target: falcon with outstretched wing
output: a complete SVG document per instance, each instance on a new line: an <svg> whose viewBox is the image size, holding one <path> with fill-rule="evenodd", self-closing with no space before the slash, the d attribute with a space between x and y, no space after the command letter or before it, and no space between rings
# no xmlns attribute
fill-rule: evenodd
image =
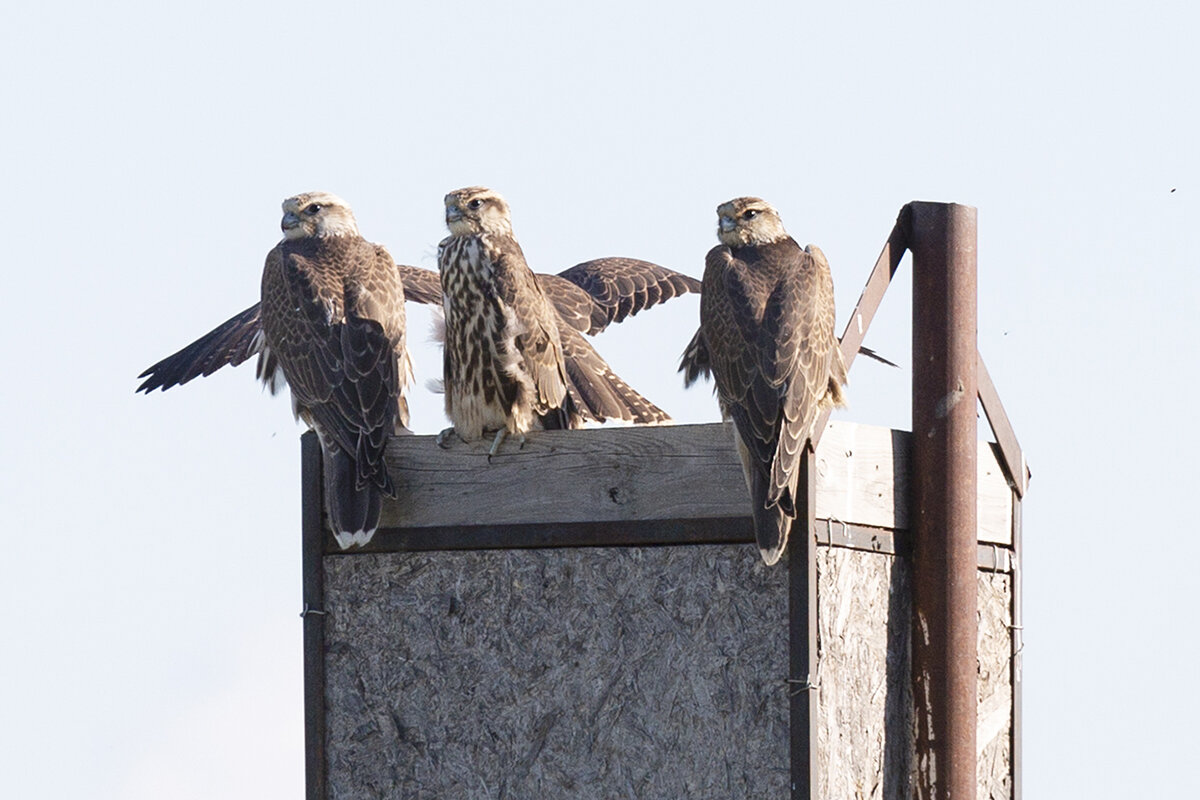
<svg viewBox="0 0 1200 800"><path fill-rule="evenodd" d="M831 274L824 254L812 244L803 249L787 234L777 211L762 199L746 197L732 200L718 207L720 245L708 252L703 284L700 329L687 348L680 368L689 386L698 376L711 371L724 417L733 421L736 444L751 497L756 540L767 565L776 563L784 551L796 509L799 458L810 441L817 418L825 408L844 404L843 389L847 376L834 326L835 306Z"/></svg>
<svg viewBox="0 0 1200 800"><path fill-rule="evenodd" d="M642 425L669 421L669 416L618 377L586 339L574 332L596 335L612 324L679 295L700 292L700 282L673 270L639 259L608 257L580 263L556 275L537 274L537 282L556 311L568 381L568 389L586 418L595 420L618 419ZM273 380L268 383L274 394L285 384L261 338L260 304L255 304L194 342L143 371L138 391L148 392L180 385L227 365L235 366L258 352L266 356L259 361ZM405 265L397 265L408 301L442 305L439 273Z"/></svg>
<svg viewBox="0 0 1200 800"><path fill-rule="evenodd" d="M404 390L411 380L411 366L406 346L405 294L399 271L385 248L362 239L350 207L335 195L315 191L286 199L283 204L283 240L268 254L262 277L261 315L263 346L257 372L269 386L278 370L290 388L295 414L317 432L322 450L327 513L337 542L344 548L369 542L379 522L383 495L396 496L383 453L391 436L409 423Z"/></svg>

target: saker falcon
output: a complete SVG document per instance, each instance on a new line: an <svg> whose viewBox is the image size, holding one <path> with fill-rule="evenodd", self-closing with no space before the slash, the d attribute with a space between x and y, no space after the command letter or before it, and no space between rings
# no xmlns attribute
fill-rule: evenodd
<svg viewBox="0 0 1200 800"><path fill-rule="evenodd" d="M532 273L514 236L508 206L500 195L486 188L472 187L452 192L445 197L446 222L451 234L439 244L438 257L443 296L444 330L444 386L447 414L454 426L438 436L443 445L451 434L469 442L495 431L489 459L509 433L523 440L529 429L575 428L588 420L615 416L638 423L666 422L669 416L622 381L579 332L595 332L626 315L625 306L606 313L566 281L582 287L593 281L593 299L603 294L595 288L608 283L608 302L627 294L648 305L658 301L658 286L680 287L670 281L644 281L647 274L670 272L642 262L628 262L614 271L618 274L631 263L642 266L629 271L651 292L642 296L597 270L590 278L563 274L567 279L542 280Z"/></svg>
<svg viewBox="0 0 1200 800"><path fill-rule="evenodd" d="M782 556L795 515L800 456L809 444L816 421L824 409L844 404L843 386L848 378L834 327L835 305L830 269L823 253L812 244L803 249L787 234L777 211L760 198L742 197L718 206L720 244L707 254L701 301L701 324L680 365L687 386L710 369L724 418L733 420L735 441L751 497L755 536L765 564L772 565Z"/></svg>
<svg viewBox="0 0 1200 800"><path fill-rule="evenodd" d="M283 240L268 254L262 277L261 315L264 344L258 367L259 376L271 386L280 371L290 387L295 414L317 432L321 444L327 512L336 539L342 548L368 543L378 525L383 495L395 496L395 489L387 470L383 453L391 436L409 423L404 390L411 380L411 366L405 343L405 296L400 274L387 250L362 238L351 210L342 199L321 191L292 196L283 202Z"/></svg>
<svg viewBox="0 0 1200 800"><path fill-rule="evenodd" d="M566 429L580 426L584 416L569 391L558 317L530 268L513 233L508 205L499 194L479 186L453 191L444 198L446 223L450 233L438 246L438 262L443 294L444 330L443 371L446 413L453 426L439 434L439 445L452 434L469 443L495 432L488 458L494 455L505 437L511 433L522 440L530 429Z"/></svg>
<svg viewBox="0 0 1200 800"><path fill-rule="evenodd" d="M646 261L619 257L608 257L580 263L555 275L539 274L535 277L556 311L568 381L568 391L588 418L601 421L611 418L641 424L667 421L667 415L620 379L580 334L594 335L632 315L682 294L700 292L700 282L678 272ZM236 366L256 354L273 394L286 385L263 341L260 303L256 303L195 341L143 371L138 391L164 390L206 376L227 365ZM438 272L397 264L408 301L441 305L442 295Z"/></svg>

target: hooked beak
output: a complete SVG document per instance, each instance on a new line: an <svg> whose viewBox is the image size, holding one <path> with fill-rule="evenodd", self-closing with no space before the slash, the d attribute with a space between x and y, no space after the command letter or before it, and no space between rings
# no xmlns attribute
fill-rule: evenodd
<svg viewBox="0 0 1200 800"><path fill-rule="evenodd" d="M457 205L450 205L446 207L446 220L447 224L461 220L463 215L460 209Z"/></svg>
<svg viewBox="0 0 1200 800"><path fill-rule="evenodd" d="M734 219L729 216L723 215L719 217L719 228L721 232L729 232L735 229L736 225Z"/></svg>
<svg viewBox="0 0 1200 800"><path fill-rule="evenodd" d="M297 227L300 223L300 219L298 215L290 211L285 213L281 221L281 229L285 232Z"/></svg>

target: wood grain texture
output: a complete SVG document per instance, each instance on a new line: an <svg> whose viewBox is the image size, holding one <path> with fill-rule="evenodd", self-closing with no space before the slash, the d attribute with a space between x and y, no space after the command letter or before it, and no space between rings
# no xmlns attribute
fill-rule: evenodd
<svg viewBox="0 0 1200 800"><path fill-rule="evenodd" d="M439 527L504 526L538 523L542 525L661 521L724 520L749 516L749 500L728 424L614 427L583 430L532 432L523 448L510 440L490 463L486 458L487 441L470 445L455 441L445 450L437 448L431 436L394 437L388 453L391 473L400 495L395 501L385 501L381 529L411 529ZM882 528L905 529L908 525L907 500L910 433L835 421L829 425L817 452L817 518ZM979 541L1006 545L1011 542L1011 493L990 443L979 443Z"/></svg>

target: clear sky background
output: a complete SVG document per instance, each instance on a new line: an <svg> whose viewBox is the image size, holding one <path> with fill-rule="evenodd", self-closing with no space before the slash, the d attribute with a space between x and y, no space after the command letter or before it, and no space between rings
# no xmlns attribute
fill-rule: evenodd
<svg viewBox="0 0 1200 800"><path fill-rule="evenodd" d="M642 257L698 276L715 236L715 205L744 193L770 199L797 240L819 244L832 262L842 325L903 203L913 199L962 202L979 208L979 344L1033 469L1026 519L1025 782L1028 797L1172 797L1194 791L1197 730L1195 578L1200 559L1195 523L1198 289L1200 14L1191 3L815 4L598 4L9 3L0 35L0 218L5 222L0 506L6 531L0 569L0 779L9 798L296 798L303 792L298 427L286 400L263 395L248 364L150 398L134 394L136 373L256 300L263 257L279 238L279 201L302 190L330 189L352 204L365 237L387 245L397 260L434 269L446 191L483 183L508 197L516 233L534 270L550 272L602 254ZM698 320L695 298L683 298L603 334L595 343L619 373L683 422L715 421L718 409L707 386L684 392L674 367ZM903 372L857 361L844 420L908 428L908 280L904 265L866 342L902 363ZM441 373L425 311L409 306L418 382L412 401L415 429L428 434L445 426L439 400L422 385Z"/></svg>

